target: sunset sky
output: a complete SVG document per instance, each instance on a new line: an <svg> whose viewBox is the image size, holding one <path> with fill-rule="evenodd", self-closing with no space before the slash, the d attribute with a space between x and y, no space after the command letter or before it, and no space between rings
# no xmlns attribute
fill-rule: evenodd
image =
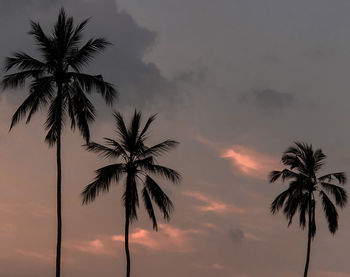
<svg viewBox="0 0 350 277"><path fill-rule="evenodd" d="M46 31L54 23L61 5L77 22L91 16L84 37L103 36L113 43L103 54L98 56L88 69L89 73L103 74L105 80L114 83L119 91L119 98L113 108L107 108L99 97L93 97L97 110L97 120L91 127L93 140L101 142L102 137L115 137L112 109L129 117L135 108L142 110L145 117L157 113L150 142L156 143L171 137L180 142L179 147L158 161L181 172L184 181L178 186L163 182L163 187L176 205L170 222L164 222L158 212L159 232L153 232L151 223L141 204L138 222L133 223L130 232L130 246L132 257L132 276L175 277L301 277L305 260L307 233L299 228L297 221L288 228L284 215L271 216L269 209L270 203L285 186L279 183L268 184L267 177L269 171L281 168L280 157L283 151L296 140L311 143L328 155L324 173L336 171L350 172L350 2L345 0L293 0L146 0L0 0L0 60L21 49L37 57L32 37L28 35L30 19L40 22ZM27 93L23 90L2 92L0 103L0 277L45 277L54 275L56 232L56 177L55 150L48 148L44 141L45 113L37 114L29 125L19 124L9 133L10 118ZM80 136L65 128L63 140L63 208L62 277L124 276L125 260L123 244L124 212L121 201L122 187L114 185L110 191L88 206L81 206L80 191L94 178L94 170L108 163L80 147L84 142ZM339 231L331 236L319 204L317 214L317 233L311 251L310 277L350 277L349 251L350 247L350 205L340 212Z"/></svg>

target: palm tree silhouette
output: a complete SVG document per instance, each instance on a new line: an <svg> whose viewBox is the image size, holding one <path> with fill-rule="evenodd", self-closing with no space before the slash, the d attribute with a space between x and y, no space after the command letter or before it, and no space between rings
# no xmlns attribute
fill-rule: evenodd
<svg viewBox="0 0 350 277"><path fill-rule="evenodd" d="M316 175L323 166L326 156L321 149L313 150L313 146L305 143L295 142L295 146L291 146L283 153L281 161L287 167L281 171L272 171L269 176L271 184L280 178L283 180L290 180L289 187L275 198L271 205L271 210L272 214L276 213L283 207L283 212L289 221L288 226L291 224L295 214L299 209L299 224L304 229L306 225L306 214L308 218L307 224L308 226L308 239L306 260L304 272L304 277L308 275L308 270L310 257L311 241L314 237L316 233L315 210L316 203L315 194L317 193L321 199L323 209L328 225L329 231L333 234L338 230L338 213L333 203L327 194L328 193L333 196L336 205L343 209L347 202L347 193L343 188L332 183L332 181L337 181L340 185L344 185L347 180L345 173L341 172L327 174L320 177Z"/></svg>
<svg viewBox="0 0 350 277"><path fill-rule="evenodd" d="M4 89L23 87L28 79L30 80L29 95L13 115L10 130L22 119L26 117L26 123L30 122L31 118L40 108L49 106L45 128L47 132L45 140L51 147L56 144L57 150L57 242L56 265L56 277L60 276L61 245L62 233L61 196L61 136L63 127L68 116L73 130L77 127L87 143L90 137L89 124L95 117L95 110L86 93L95 91L102 95L107 104L112 104L117 92L111 84L104 81L101 75L91 75L82 73L81 69L89 63L97 53L102 51L110 43L104 38L89 39L86 43L82 45L82 32L87 23L88 19L75 26L72 17L67 17L63 8L59 12L58 19L50 35L46 34L38 23L31 21L31 29L29 34L33 36L41 56L41 61L23 52L17 52L11 57L7 57L5 63L5 70L9 71L15 67L18 71L3 77L2 84Z"/></svg>
<svg viewBox="0 0 350 277"><path fill-rule="evenodd" d="M129 228L130 223L137 219L137 209L139 205L139 198L138 194L137 183L143 184L142 195L144 204L149 216L153 223L153 229L157 231L158 227L152 201L158 206L163 215L165 220L169 220L171 211L173 210L173 203L157 183L151 176L157 176L162 177L174 183L180 182L181 178L180 174L174 170L160 165L156 162L155 158L164 154L173 148L177 146L178 142L169 139L162 142L151 147L146 147L145 142L148 137L148 132L149 127L156 117L151 115L142 129L140 129L141 119L141 112L135 111L128 129L121 114L117 112L114 113L118 136L117 140L104 137L105 145L92 142L86 145L87 150L94 152L105 158L109 158L120 159L119 163L111 164L96 170L96 176L94 181L85 187L82 193L83 200L83 204L87 204L93 201L102 192L108 192L110 187L111 182L118 183L125 175L125 183L124 192L122 197L125 210L125 235L126 271L126 277L130 276Z"/></svg>

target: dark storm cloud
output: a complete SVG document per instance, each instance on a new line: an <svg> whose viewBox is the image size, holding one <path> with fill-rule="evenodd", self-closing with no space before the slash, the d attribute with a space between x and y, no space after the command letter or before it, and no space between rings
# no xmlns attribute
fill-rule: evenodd
<svg viewBox="0 0 350 277"><path fill-rule="evenodd" d="M252 91L252 92L241 95L241 101L254 105L262 109L267 110L272 110L276 109L280 110L289 106L295 102L295 98L294 95L287 93L283 93L273 89L267 88L265 89L261 89Z"/></svg>
<svg viewBox="0 0 350 277"><path fill-rule="evenodd" d="M132 16L126 12L119 10L114 0L88 1L84 0L70 1L55 1L33 0L27 1L17 0L15 1L1 1L2 14L7 15L0 18L0 32L4 34L0 48L3 57L19 50L28 52L35 55L33 40L27 33L29 29L29 20L39 21L46 31L51 30L46 26L51 26L57 17L59 7L65 7L67 13L75 18L76 23L88 17L92 17L85 31L85 39L94 36L103 36L113 43L103 55L99 55L87 70L92 73L102 73L106 80L115 84L120 92L119 99L119 104L143 107L169 101L173 102L173 98L176 87L175 83L163 77L158 67L153 63L143 61L144 55L155 43L157 36L155 32L139 26Z"/></svg>

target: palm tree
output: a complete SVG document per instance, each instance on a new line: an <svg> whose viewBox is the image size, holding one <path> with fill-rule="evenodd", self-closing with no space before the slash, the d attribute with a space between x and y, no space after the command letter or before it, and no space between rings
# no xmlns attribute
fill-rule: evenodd
<svg viewBox="0 0 350 277"><path fill-rule="evenodd" d="M72 17L67 17L63 8L59 12L58 19L51 33L47 34L43 31L39 23L31 21L31 29L29 34L33 35L42 59L37 59L23 52L17 52L11 57L6 57L5 66L6 71L16 68L17 72L4 76L2 83L4 89L23 87L28 79L30 80L29 95L13 115L10 130L22 119L26 117L26 123L29 123L32 117L39 109L49 106L45 127L47 134L45 139L49 146L56 145L57 151L57 242L56 265L56 277L60 276L61 245L62 233L61 198L61 136L64 124L68 116L73 130L77 126L84 139L88 142L90 137L89 124L95 119L95 110L87 95L94 91L102 95L107 104L112 104L117 92L111 84L104 81L101 75L91 75L82 73L81 69L89 63L97 53L102 51L110 43L104 38L89 39L86 43L82 45L82 32L87 23L88 19L75 26Z"/></svg>
<svg viewBox="0 0 350 277"><path fill-rule="evenodd" d="M102 192L108 192L110 187L111 182L118 183L125 175L125 183L124 192L122 197L125 210L125 235L126 271L126 277L130 276L129 228L130 223L137 219L137 209L139 205L139 199L137 185L139 183L143 185L142 194L143 201L148 214L153 223L153 229L157 231L158 227L155 212L153 208L152 200L158 207L163 214L165 220L169 220L171 211L173 210L173 203L157 183L151 176L158 176L166 179L171 182L176 183L180 182L181 178L180 174L174 170L160 165L156 162L155 158L164 154L173 148L177 146L178 142L169 139L162 142L151 147L146 146L145 142L148 137L148 128L155 119L155 115L149 117L142 130L140 129L141 119L141 112L135 111L129 127L126 127L122 116L119 112L114 113L118 136L117 140L104 137L105 145L92 142L86 145L87 150L96 153L105 158L110 158L119 159L118 163L111 164L96 170L96 176L94 181L85 187L82 193L83 200L83 204L87 204L93 201Z"/></svg>
<svg viewBox="0 0 350 277"><path fill-rule="evenodd" d="M289 180L289 187L275 198L271 205L271 210L272 214L277 213L283 206L283 212L289 222L288 227L291 223L295 214L299 209L299 225L304 229L306 225L306 216L307 214L308 236L307 253L304 273L304 277L308 275L308 270L310 257L311 241L314 237L316 233L316 226L315 215L316 199L315 197L317 193L321 199L323 209L328 225L329 231L334 235L338 228L338 213L333 203L327 193L333 197L337 206L344 208L347 202L347 192L341 187L332 183L332 181L337 181L340 185L344 185L347 180L345 172L332 173L317 177L317 174L323 166L326 156L321 149L313 150L312 145L295 141L295 145L290 147L283 153L281 161L287 167L281 171L272 171L269 176L271 184L280 178L283 180Z"/></svg>

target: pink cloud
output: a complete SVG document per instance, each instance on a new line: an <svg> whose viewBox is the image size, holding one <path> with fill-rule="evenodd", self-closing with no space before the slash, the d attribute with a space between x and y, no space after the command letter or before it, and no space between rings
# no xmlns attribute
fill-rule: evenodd
<svg viewBox="0 0 350 277"><path fill-rule="evenodd" d="M43 262L53 263L54 261L54 256L52 255L45 254L38 252L30 250L18 249L16 249L15 252L23 256L24 256L38 260L45 261Z"/></svg>
<svg viewBox="0 0 350 277"><path fill-rule="evenodd" d="M274 157L257 151L252 148L247 147L238 145L234 145L222 151L221 158L230 160L234 172L238 172L242 174L250 177L262 179L266 179L270 171L280 167L278 159Z"/></svg>
<svg viewBox="0 0 350 277"><path fill-rule="evenodd" d="M76 242L72 243L67 243L66 242L65 247L72 248L78 251L83 252L90 254L97 255L104 255L115 256L116 252L115 247L111 246L110 239L111 238L105 237L100 237L93 240Z"/></svg>
<svg viewBox="0 0 350 277"><path fill-rule="evenodd" d="M216 213L221 215L231 213L240 214L244 213L244 210L233 205L225 203L224 202L213 197L207 195L200 192L194 191L186 191L182 193L187 196L191 197L202 202L204 202L204 204L195 206L196 209L200 211L207 212L211 212Z"/></svg>
<svg viewBox="0 0 350 277"><path fill-rule="evenodd" d="M226 143L212 141L197 134L196 138L199 142L215 151L220 153L221 158L227 159L231 162L232 168L235 173L239 173L251 177L261 179L266 179L269 172L275 169L280 167L279 158L258 151L253 148L240 145L227 146Z"/></svg>
<svg viewBox="0 0 350 277"><path fill-rule="evenodd" d="M155 251L187 252L192 251L191 243L192 239L192 236L201 233L201 230L191 229L185 229L185 230L172 226L168 224L159 224L159 232L149 231L141 228L137 228L135 232L130 233L129 238L130 243L140 245L150 250ZM111 238L115 241L124 242L124 235L116 235Z"/></svg>

